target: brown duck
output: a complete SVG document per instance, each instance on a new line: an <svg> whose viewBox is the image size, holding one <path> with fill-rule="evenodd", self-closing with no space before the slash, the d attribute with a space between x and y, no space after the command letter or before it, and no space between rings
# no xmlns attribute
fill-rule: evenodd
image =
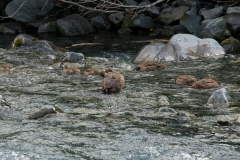
<svg viewBox="0 0 240 160"><path fill-rule="evenodd" d="M135 68L134 70L139 71L149 71L162 70L168 68L168 66L164 64L162 64L156 61L146 61L146 62L142 64L142 65Z"/></svg>
<svg viewBox="0 0 240 160"><path fill-rule="evenodd" d="M215 88L219 87L220 83L220 82L214 80L209 78L207 78L199 80L192 84L194 85L190 86L195 89L206 89Z"/></svg>
<svg viewBox="0 0 240 160"><path fill-rule="evenodd" d="M188 75L182 75L178 76L175 80L175 81L178 85L183 87L186 86L192 86L193 83L197 81L197 80L194 76Z"/></svg>
<svg viewBox="0 0 240 160"><path fill-rule="evenodd" d="M90 68L88 69L84 72L85 77L86 76L91 75L101 75L102 77L106 76L103 74L110 72L114 72L112 69L108 68L101 69L97 68Z"/></svg>
<svg viewBox="0 0 240 160"><path fill-rule="evenodd" d="M63 74L70 75L80 75L80 69L79 69L75 67L68 67L70 68L66 67L68 68L64 68L62 71Z"/></svg>
<svg viewBox="0 0 240 160"><path fill-rule="evenodd" d="M0 71L7 71L11 69L12 67L13 69L13 65L11 64L8 64L0 66Z"/></svg>
<svg viewBox="0 0 240 160"><path fill-rule="evenodd" d="M125 81L124 77L119 73L114 71L112 72L107 72L103 70L104 74L104 78L102 82L102 92L105 93L109 94L114 93L119 93L122 89L124 85Z"/></svg>

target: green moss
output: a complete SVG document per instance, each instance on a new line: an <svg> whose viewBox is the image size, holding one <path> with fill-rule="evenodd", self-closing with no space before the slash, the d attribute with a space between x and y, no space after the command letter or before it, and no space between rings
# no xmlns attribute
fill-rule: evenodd
<svg viewBox="0 0 240 160"><path fill-rule="evenodd" d="M19 39L15 40L13 47L14 46L15 47L19 47L23 45L23 39Z"/></svg>
<svg viewBox="0 0 240 160"><path fill-rule="evenodd" d="M32 37L32 41L36 41L38 39L34 37L33 39Z"/></svg>
<svg viewBox="0 0 240 160"><path fill-rule="evenodd" d="M228 44L234 43L238 42L238 40L232 37L230 37L230 38L223 40L220 45L222 46Z"/></svg>

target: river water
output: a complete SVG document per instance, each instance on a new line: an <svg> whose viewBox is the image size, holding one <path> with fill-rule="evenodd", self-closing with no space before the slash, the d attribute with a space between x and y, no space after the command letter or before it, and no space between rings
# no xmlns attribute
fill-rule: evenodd
<svg viewBox="0 0 240 160"><path fill-rule="evenodd" d="M70 50L83 53L87 59L87 65L81 68L81 72L90 67L112 68L124 75L126 82L121 94L107 95L101 93L101 84L102 78L98 76L70 76L62 75L60 69L55 66L57 62L42 60L41 55L31 54L0 54L0 63L11 63L16 67L12 70L0 73L0 93L8 102L11 108L0 108L0 160L22 160L35 159L66 160L74 159L105 160L178 160L240 159L240 128L238 124L227 126L222 126L217 123L217 115L240 114L240 92L239 69L240 63L238 55L230 56L217 60L199 60L192 62L168 62L169 69L158 72L136 72L130 71L136 66L130 62L140 49L149 42L141 42L142 41L157 38L142 35L138 36L124 36L108 33L82 35L78 37L61 37L38 35L38 39L47 39L52 41L57 45L65 47L81 43L101 43L97 45L88 45L70 48ZM227 90L231 97L229 107L220 106L213 108L205 106L209 97L217 89L201 90L196 90L188 88L182 88L176 85L173 79L182 74L191 74L199 79L209 77L221 82L221 86ZM159 116L157 111L161 107L169 107L178 111L184 111L194 114L197 118L186 121L182 121L166 117ZM63 112L42 120L29 120L28 116L47 104L60 108ZM5 48L11 43L15 36L1 36L0 47ZM163 104L159 101L163 96L168 98L168 103Z"/></svg>

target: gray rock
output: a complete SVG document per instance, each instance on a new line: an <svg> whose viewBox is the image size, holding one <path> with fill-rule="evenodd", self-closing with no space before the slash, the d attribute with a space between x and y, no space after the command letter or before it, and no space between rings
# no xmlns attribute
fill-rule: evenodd
<svg viewBox="0 0 240 160"><path fill-rule="evenodd" d="M96 30L101 31L105 31L110 29L111 25L108 20L108 19L107 15L101 12L94 12L90 13L87 17L87 18L95 28Z"/></svg>
<svg viewBox="0 0 240 160"><path fill-rule="evenodd" d="M39 40L36 38L30 35L26 34L19 34L14 40L9 49L9 51L20 52L34 53L43 54L47 54L59 56L63 56L64 54L64 52L69 51L65 49L57 46L52 43L52 42L45 40Z"/></svg>
<svg viewBox="0 0 240 160"><path fill-rule="evenodd" d="M56 22L50 22L43 24L38 27L38 33L53 33L57 32L56 27Z"/></svg>
<svg viewBox="0 0 240 160"><path fill-rule="evenodd" d="M42 108L38 111L33 113L34 114L29 115L29 117L28 118L32 120L37 120L35 119L43 118L45 116L49 114L56 114L57 113L54 107L50 106L46 106Z"/></svg>
<svg viewBox="0 0 240 160"><path fill-rule="evenodd" d="M151 60L153 60L158 53L162 50L165 45L164 43L160 42L154 42L156 43L149 44L145 46L141 49L133 60L133 63L141 63Z"/></svg>
<svg viewBox="0 0 240 160"><path fill-rule="evenodd" d="M234 13L240 13L240 7L238 6L236 7L228 7L227 10L227 14Z"/></svg>
<svg viewBox="0 0 240 160"><path fill-rule="evenodd" d="M121 13L114 13L109 15L109 20L114 24L117 26L120 26L123 22L125 20L125 16Z"/></svg>
<svg viewBox="0 0 240 160"><path fill-rule="evenodd" d="M132 30L129 28L122 28L117 31L119 34L128 34L132 33Z"/></svg>
<svg viewBox="0 0 240 160"><path fill-rule="evenodd" d="M218 58L223 57L226 53L224 49L220 46L218 42L214 39L208 38L204 38L206 39L200 39L198 42L198 46L196 54L200 57Z"/></svg>
<svg viewBox="0 0 240 160"><path fill-rule="evenodd" d="M195 10L199 10L200 6L200 2L197 0L177 0L176 3L180 6L185 6L189 8L194 8Z"/></svg>
<svg viewBox="0 0 240 160"><path fill-rule="evenodd" d="M188 8L184 6L180 6L176 8L169 8L163 9L160 15L160 21L164 23L165 24L169 24L174 21L178 20L187 12Z"/></svg>
<svg viewBox="0 0 240 160"><path fill-rule="evenodd" d="M238 53L238 52L240 49L240 42L239 40L232 37L231 37L227 39L226 39L221 42L221 46L223 47L226 52L230 53L230 52L234 53Z"/></svg>
<svg viewBox="0 0 240 160"><path fill-rule="evenodd" d="M132 0L123 0L122 4L123 2L123 5L128 5L135 6L133 5L137 6L138 4L136 1Z"/></svg>
<svg viewBox="0 0 240 160"><path fill-rule="evenodd" d="M239 32L240 24L240 20L239 16L240 18L240 13L231 13L224 16L225 21L229 24L230 28L233 33L234 36L238 34L239 34L240 30Z"/></svg>
<svg viewBox="0 0 240 160"><path fill-rule="evenodd" d="M198 36L202 38L211 38L219 40L221 40L225 39L227 35L226 35L228 30L227 29L227 24L224 18L222 17L221 17L207 21L204 23L200 25Z"/></svg>
<svg viewBox="0 0 240 160"><path fill-rule="evenodd" d="M8 16L10 16L14 19L18 21L25 22L31 21L44 16L52 9L54 5L52 1L53 0L47 0L49 1L43 0L32 1L28 0L29 1L21 0L14 0L7 4L5 10ZM21 5L21 7L18 11L18 9ZM15 14L16 10L18 12ZM25 3L24 4L24 5L21 4Z"/></svg>
<svg viewBox="0 0 240 160"><path fill-rule="evenodd" d="M208 10L201 11L200 14L204 17L205 21L207 19L214 19L222 15L223 11L223 8L224 7L221 6Z"/></svg>
<svg viewBox="0 0 240 160"><path fill-rule="evenodd" d="M225 54L225 53L224 49L220 46L216 40L212 39L201 39L193 35L187 34L178 34L174 35L163 49L163 50L158 53L154 59L155 60L160 62L161 60L168 61L189 60L199 59L197 58L204 57L212 57L216 58L220 57Z"/></svg>
<svg viewBox="0 0 240 160"><path fill-rule="evenodd" d="M180 20L180 25L184 26L190 33L196 35L196 34L198 31L200 25L201 17L197 15L192 11L188 11Z"/></svg>
<svg viewBox="0 0 240 160"><path fill-rule="evenodd" d="M157 35L163 37L171 37L176 34L182 33L186 33L188 34L189 32L184 26L180 25L168 26L170 25L165 25L163 26L159 27L161 28L154 28L152 34L153 35Z"/></svg>
<svg viewBox="0 0 240 160"><path fill-rule="evenodd" d="M133 19L131 18L133 17L130 17L125 20L124 21L122 25L122 28L132 28L130 27L134 28L147 29L149 29L153 27L153 19L151 17L142 15L139 15Z"/></svg>
<svg viewBox="0 0 240 160"><path fill-rule="evenodd" d="M229 102L227 101L231 98L230 97L228 93L225 88L220 88L222 89L219 89L213 92L206 105L215 106L229 106Z"/></svg>
<svg viewBox="0 0 240 160"><path fill-rule="evenodd" d="M82 53L70 52L65 52L65 56L63 60L61 61L66 62L76 63L80 63L84 62L84 55Z"/></svg>
<svg viewBox="0 0 240 160"><path fill-rule="evenodd" d="M56 21L56 28L58 32L62 35L67 36L71 36L83 34L91 33L95 31L94 27L92 25L87 19L82 16L78 14L72 14Z"/></svg>
<svg viewBox="0 0 240 160"><path fill-rule="evenodd" d="M1 107L6 108L11 108L10 105L5 98L1 95L0 96L0 108L3 108Z"/></svg>
<svg viewBox="0 0 240 160"><path fill-rule="evenodd" d="M235 122L240 123L239 120L240 114L234 114L230 115L219 115L217 118L217 122L221 125L229 125Z"/></svg>
<svg viewBox="0 0 240 160"><path fill-rule="evenodd" d="M159 16L160 14L160 13L157 7L155 6L151 6L151 7L144 11L144 15L145 14L151 17L155 18ZM147 1L148 2L142 2L137 5L139 6L145 6L151 4L151 3Z"/></svg>
<svg viewBox="0 0 240 160"><path fill-rule="evenodd" d="M24 31L22 24L19 22L10 22L6 23L0 23L0 33L16 34L21 33Z"/></svg>

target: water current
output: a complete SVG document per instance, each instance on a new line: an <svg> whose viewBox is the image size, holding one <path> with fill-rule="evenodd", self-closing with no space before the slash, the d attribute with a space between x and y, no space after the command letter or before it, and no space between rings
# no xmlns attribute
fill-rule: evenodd
<svg viewBox="0 0 240 160"><path fill-rule="evenodd" d="M102 160L211 160L240 159L240 129L239 125L224 126L217 124L217 115L240 114L240 85L239 72L240 60L238 55L228 55L221 59L215 60L202 60L179 62L167 62L169 68L163 71L143 72L133 72L132 70L136 65L130 62L140 49L150 42L139 42L156 38L142 35L121 36L109 33L96 34L83 35L76 37L61 37L38 35L38 39L47 39L62 47L67 47L73 44L88 43L100 43L95 45L87 45L69 48L71 51L81 52L85 55L87 62L86 66L81 68L81 72L88 68L95 67L103 68L108 67L120 72L125 77L126 83L120 94L108 95L101 93L101 86L102 78L98 76L70 76L62 75L60 68L56 67L58 62L42 60L40 55L24 53L18 54L0 54L0 64L7 63L12 63L16 67L7 72L0 72L0 93L8 102L11 108L0 108L0 160L23 160L34 159L65 160L79 159ZM226 107L221 106L213 108L204 106L215 89L199 90L187 88L182 88L176 85L174 79L181 74L191 74L199 79L209 77L221 82L221 86L227 90L231 97L230 106ZM169 107L175 110L188 112L198 117L188 121L184 121L158 116L157 110L161 107ZM47 104L60 108L63 112L42 120L29 120L28 116ZM11 43L15 36L2 36L0 42L0 47L5 48ZM164 104L160 103L161 96L168 97L168 103Z"/></svg>

